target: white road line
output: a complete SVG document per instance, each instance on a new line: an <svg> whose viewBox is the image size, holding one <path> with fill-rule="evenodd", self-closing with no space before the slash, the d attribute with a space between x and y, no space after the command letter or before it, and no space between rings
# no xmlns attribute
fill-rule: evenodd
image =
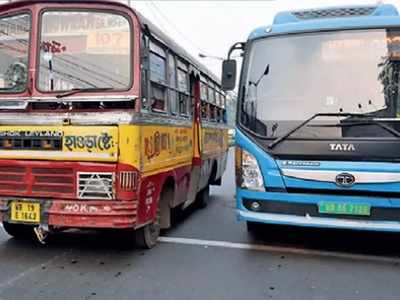
<svg viewBox="0 0 400 300"><path fill-rule="evenodd" d="M334 251L318 250L290 247L276 246L257 244L250 244L230 242L226 241L206 240L189 238L169 237L159 237L159 241L165 243L182 244L186 245L215 247L236 249L245 250L260 251L284 254L294 254L319 257L317 256L324 257L339 258L352 260L377 262L386 263L400 263L400 257L383 256L363 254L356 254ZM2 283L0 283L0 295L2 291ZM50 259L50 261L54 260L60 256ZM0 227L3 227L1 223L0 222Z"/></svg>
<svg viewBox="0 0 400 300"><path fill-rule="evenodd" d="M367 261L389 263L400 263L400 258L396 257L372 255L356 254L341 252L321 250L304 249L300 248L254 244L237 243L224 241L207 240L187 238L171 237L160 237L158 241L165 243L181 244L188 245L227 248L245 250L260 251L283 254L294 254L319 257L325 257L338 258L361 261Z"/></svg>

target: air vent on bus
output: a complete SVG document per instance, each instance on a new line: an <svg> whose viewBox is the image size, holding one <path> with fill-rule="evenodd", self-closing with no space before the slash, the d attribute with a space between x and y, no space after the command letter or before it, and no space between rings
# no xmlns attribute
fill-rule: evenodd
<svg viewBox="0 0 400 300"><path fill-rule="evenodd" d="M131 191L137 188L137 172L131 171L123 171L121 172L120 173L120 186L121 190L126 191Z"/></svg>
<svg viewBox="0 0 400 300"><path fill-rule="evenodd" d="M372 6L367 7L354 7L336 8L322 9L308 10L293 12L293 14L299 19L306 20L326 18L341 18L346 17L367 16L372 15L377 8L378 7Z"/></svg>
<svg viewBox="0 0 400 300"><path fill-rule="evenodd" d="M114 187L115 177L113 173L100 173L78 172L78 199L99 199L109 200L114 199Z"/></svg>

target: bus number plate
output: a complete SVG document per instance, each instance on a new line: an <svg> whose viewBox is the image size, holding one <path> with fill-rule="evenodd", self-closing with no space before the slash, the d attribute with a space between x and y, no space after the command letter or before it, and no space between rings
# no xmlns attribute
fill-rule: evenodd
<svg viewBox="0 0 400 300"><path fill-rule="evenodd" d="M349 203L327 202L322 202L320 203L319 204L319 213L324 214L332 214L351 215L370 216L371 214L371 206L368 204L359 204Z"/></svg>
<svg viewBox="0 0 400 300"><path fill-rule="evenodd" d="M11 220L14 221L24 222L31 223L39 223L40 221L40 203L35 203L23 202L15 201L11 203Z"/></svg>

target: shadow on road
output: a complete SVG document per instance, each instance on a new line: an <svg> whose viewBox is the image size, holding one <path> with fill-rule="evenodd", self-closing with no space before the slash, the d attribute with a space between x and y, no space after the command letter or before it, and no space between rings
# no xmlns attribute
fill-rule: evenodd
<svg viewBox="0 0 400 300"><path fill-rule="evenodd" d="M290 226L270 225L260 224L254 232L248 232L254 243L306 249L343 252L356 254L394 256L400 257L400 245L399 241L400 237L399 233L356 231L331 229L309 228Z"/></svg>
<svg viewBox="0 0 400 300"><path fill-rule="evenodd" d="M136 251L140 252L144 251L141 249L137 249L134 244L124 240L122 236L115 231L74 230L74 229L52 234L47 238L45 246L34 240L19 240L11 237L2 243L3 249L2 251L10 250L15 251L25 251L29 248L39 252L43 251L46 252L72 250L78 250L81 252L89 252L94 251L98 254L106 254L112 252L122 252L120 253Z"/></svg>

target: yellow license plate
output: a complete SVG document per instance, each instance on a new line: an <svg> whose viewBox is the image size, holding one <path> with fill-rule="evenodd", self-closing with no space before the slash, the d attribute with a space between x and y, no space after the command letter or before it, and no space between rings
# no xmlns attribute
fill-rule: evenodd
<svg viewBox="0 0 400 300"><path fill-rule="evenodd" d="M23 202L15 201L11 203L11 219L12 221L16 221L32 223L40 223L40 205L39 203L35 203Z"/></svg>

